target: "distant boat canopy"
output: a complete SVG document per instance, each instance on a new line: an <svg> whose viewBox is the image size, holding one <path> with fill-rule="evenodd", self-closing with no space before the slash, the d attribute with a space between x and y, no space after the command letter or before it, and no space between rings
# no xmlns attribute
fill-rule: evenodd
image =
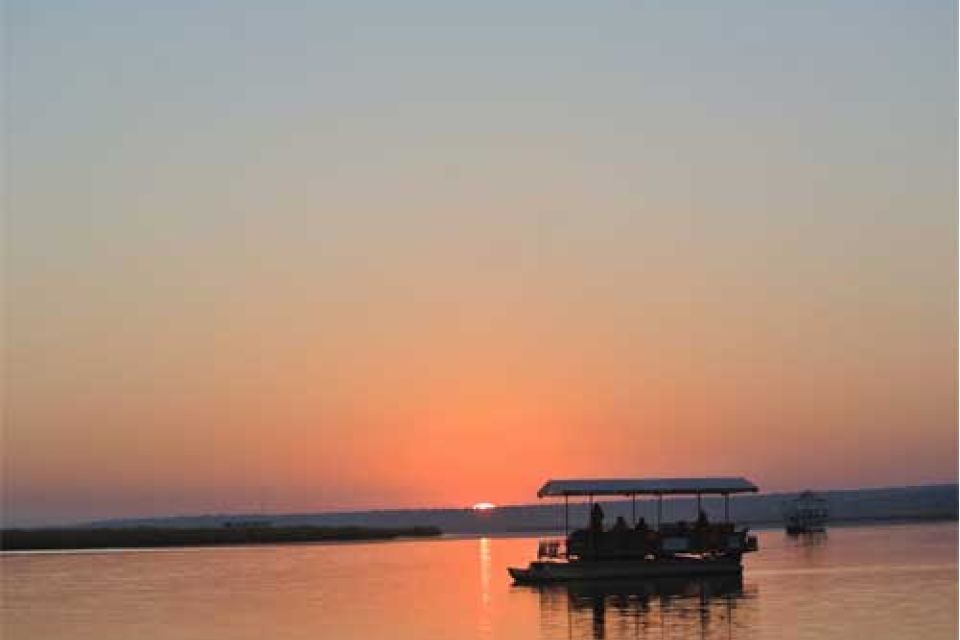
<svg viewBox="0 0 960 640"><path fill-rule="evenodd" d="M575 496L596 496L613 495L624 496L647 495L675 495L679 494L692 495L726 495L740 493L758 492L758 487L743 477L711 477L705 478L624 479L575 479L549 480L538 492L538 497Z"/></svg>
<svg viewBox="0 0 960 640"><path fill-rule="evenodd" d="M829 509L827 501L822 497L808 490L803 492L792 500L784 504L784 518L787 532L792 534L824 531L829 517Z"/></svg>

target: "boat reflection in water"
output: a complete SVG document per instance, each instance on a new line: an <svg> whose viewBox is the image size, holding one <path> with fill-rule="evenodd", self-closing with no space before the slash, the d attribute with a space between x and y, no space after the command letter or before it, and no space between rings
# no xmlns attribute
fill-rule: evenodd
<svg viewBox="0 0 960 640"><path fill-rule="evenodd" d="M540 599L541 627L555 635L565 627L569 638L621 639L636 638L733 638L750 627L753 615L751 590L744 588L742 575L692 578L666 578L626 582L590 581L513 587L538 591Z"/></svg>
<svg viewBox="0 0 960 640"><path fill-rule="evenodd" d="M800 548L818 547L827 543L828 539L828 535L826 531L811 531L811 532L796 534L788 534L785 536L788 546Z"/></svg>

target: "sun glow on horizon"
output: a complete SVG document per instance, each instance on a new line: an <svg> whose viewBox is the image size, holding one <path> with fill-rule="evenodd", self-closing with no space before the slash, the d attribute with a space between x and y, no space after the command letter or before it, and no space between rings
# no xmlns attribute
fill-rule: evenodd
<svg viewBox="0 0 960 640"><path fill-rule="evenodd" d="M490 510L496 508L495 504L488 502L480 502L473 505L471 509L478 511L483 511Z"/></svg>

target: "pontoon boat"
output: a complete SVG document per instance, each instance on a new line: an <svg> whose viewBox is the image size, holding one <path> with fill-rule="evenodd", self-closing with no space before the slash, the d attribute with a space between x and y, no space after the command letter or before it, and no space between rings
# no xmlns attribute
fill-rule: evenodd
<svg viewBox="0 0 960 640"><path fill-rule="evenodd" d="M537 583L592 579L623 579L741 574L741 554L758 550L756 537L748 534L748 528L739 528L729 519L729 497L734 494L758 491L757 487L744 478L711 478L564 480L550 480L538 491L538 497L564 497L564 538L560 540L544 540L539 543L538 559L525 568L507 568L516 583ZM600 496L630 497L633 501L633 522L628 526L621 518L613 528L604 528L602 511L593 499ZM698 497L696 521L668 523L662 521L664 495L689 495ZM591 521L588 527L569 532L569 500L571 496L587 496L591 507ZM652 526L635 518L636 496L655 496L657 500L657 522ZM702 509L701 497L705 495L719 495L724 497L724 520L711 523Z"/></svg>

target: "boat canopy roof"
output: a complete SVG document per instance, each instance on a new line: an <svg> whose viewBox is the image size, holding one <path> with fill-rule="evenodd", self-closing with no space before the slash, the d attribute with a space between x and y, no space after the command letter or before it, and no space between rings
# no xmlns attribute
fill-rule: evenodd
<svg viewBox="0 0 960 640"><path fill-rule="evenodd" d="M725 495L737 493L758 492L758 487L742 477L712 477L708 478L666 478L644 479L572 479L548 480L538 492L538 497L590 495L588 496L616 495L624 496L628 495L707 494Z"/></svg>

